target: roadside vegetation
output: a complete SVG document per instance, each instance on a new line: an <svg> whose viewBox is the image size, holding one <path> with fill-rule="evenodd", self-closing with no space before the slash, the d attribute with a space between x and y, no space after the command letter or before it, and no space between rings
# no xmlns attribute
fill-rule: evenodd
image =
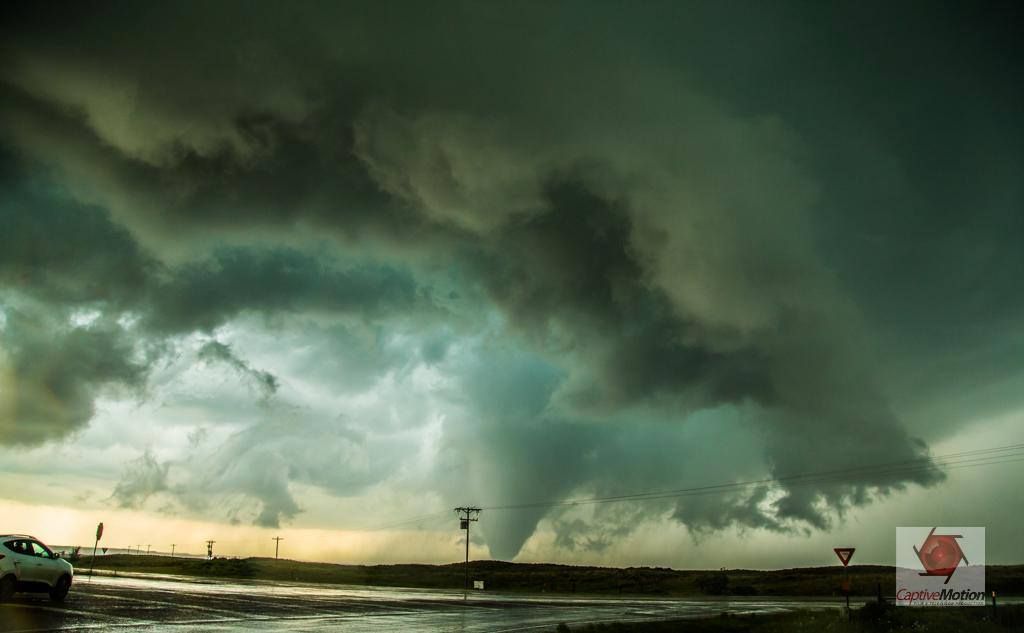
<svg viewBox="0 0 1024 633"><path fill-rule="evenodd" d="M484 581L487 590L536 592L627 595L752 596L802 596L839 597L843 574L840 567L807 568L767 571L740 570L700 571L645 567L626 569L545 564L525 564L494 561L473 561L471 565L471 579ZM445 565L344 565L258 558L205 560L194 558L122 554L96 557L94 569L107 573L152 573L211 578L244 579L420 588L461 588L464 583L464 565L460 563ZM895 572L890 566L850 566L851 594L858 596L892 596L895 591ZM1024 595L1024 565L1011 566L990 566L987 570L987 588L1003 595ZM80 575L93 563L86 555L75 563Z"/></svg>
<svg viewBox="0 0 1024 633"><path fill-rule="evenodd" d="M554 629L555 633L904 633L991 633L1024 630L1024 606L1011 605L1000 606L994 615L990 607L962 608L906 608L870 603L863 608L854 610L849 620L838 610L797 611L780 614L747 616L724 615L716 618L681 620L645 623L621 623L574 626L560 625Z"/></svg>

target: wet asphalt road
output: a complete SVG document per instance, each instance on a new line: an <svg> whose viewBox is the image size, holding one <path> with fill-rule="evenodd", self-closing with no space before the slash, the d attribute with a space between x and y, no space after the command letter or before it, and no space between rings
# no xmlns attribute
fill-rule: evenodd
<svg viewBox="0 0 1024 633"><path fill-rule="evenodd" d="M464 601L462 592L281 583L201 581L163 577L96 577L79 577L64 604L52 604L45 595L18 594L11 603L0 605L0 631L14 633L53 631L159 631L217 633L252 631L322 632L360 633L370 631L401 631L405 633L495 633L521 631L552 631L559 622L573 623L698 617L728 611L734 613L773 612L806 607L830 608L838 605L832 601L748 599L737 600L612 598L475 593Z"/></svg>

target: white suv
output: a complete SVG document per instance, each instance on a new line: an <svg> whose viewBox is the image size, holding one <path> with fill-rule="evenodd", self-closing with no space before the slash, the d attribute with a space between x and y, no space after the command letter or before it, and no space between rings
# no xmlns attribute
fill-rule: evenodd
<svg viewBox="0 0 1024 633"><path fill-rule="evenodd" d="M73 565L62 559L34 537L25 535L0 535L0 603L8 600L16 591L27 592L33 591L47 592L54 601L62 601L69 592L74 574Z"/></svg>

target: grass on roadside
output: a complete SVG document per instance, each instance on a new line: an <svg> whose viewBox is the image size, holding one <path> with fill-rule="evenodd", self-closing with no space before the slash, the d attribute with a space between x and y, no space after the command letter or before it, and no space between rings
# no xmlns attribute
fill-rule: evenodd
<svg viewBox="0 0 1024 633"><path fill-rule="evenodd" d="M556 633L905 633L1004 633L1008 631L1024 631L1024 606L1014 605L1000 606L994 619L990 607L962 608L934 608L880 607L873 602L854 612L849 621L837 610L803 610L778 614L745 616L725 615L714 618L642 623L615 623L568 627L564 624L555 629Z"/></svg>

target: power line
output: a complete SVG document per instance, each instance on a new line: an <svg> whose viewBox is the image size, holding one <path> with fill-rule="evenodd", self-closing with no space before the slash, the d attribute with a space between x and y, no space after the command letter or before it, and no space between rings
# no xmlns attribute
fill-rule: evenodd
<svg viewBox="0 0 1024 633"><path fill-rule="evenodd" d="M428 522L436 522L437 519L450 517L450 510L446 510L437 512L379 525L373 527L361 528L360 531L379 531Z"/></svg>
<svg viewBox="0 0 1024 633"><path fill-rule="evenodd" d="M682 489L657 493L640 493L632 495L576 499L557 502L537 502L533 503L490 507L484 508L490 510L517 510L521 509L589 505L634 501L646 501L735 492L780 481L773 479L746 481L687 489ZM1021 461L1021 459L999 459L995 457L1020 457L1024 454L988 457L968 462L943 464L944 470L950 470L958 468L992 465ZM832 474L827 476L802 478L794 481L781 480L791 486L796 486L834 482L841 483L848 480L848 474ZM928 472L935 468L928 466L911 466L874 471L873 475L905 475Z"/></svg>
<svg viewBox="0 0 1024 633"><path fill-rule="evenodd" d="M579 506L626 502L639 502L744 491L766 485L782 483L792 486L796 486L846 481L851 475L871 475L876 477L925 473L930 471L945 470L1003 464L1024 461L1024 442L1005 446L971 450L893 462L887 462L823 471L809 472L735 482L728 482L676 489L664 489L606 496L578 498L558 501L549 500L488 506L473 509L500 511ZM450 509L361 529L364 531L380 531L424 523L432 523L449 515Z"/></svg>
<svg viewBox="0 0 1024 633"><path fill-rule="evenodd" d="M453 510L459 515L460 521L460 528L466 530L465 553L465 589L468 594L469 586L469 555L470 533L470 524L479 520L481 509L476 507L458 507Z"/></svg>
<svg viewBox="0 0 1024 633"><path fill-rule="evenodd" d="M540 501L525 503L485 506L484 510L512 510L650 500L726 492L775 483L785 483L796 485L841 481L854 474L872 475L910 474L932 470L940 466L953 467L989 465L988 460L1024 455L1024 443L1008 446L953 453L945 455L826 471L804 473L737 482L729 482L695 487L641 492L611 496L582 498L558 501ZM1007 463L1002 461L993 461L990 463Z"/></svg>
<svg viewBox="0 0 1024 633"><path fill-rule="evenodd" d="M701 489L673 492L664 494L629 497L585 499L529 505L492 508L485 508L491 510L514 509L521 509L529 507L549 507L587 505L631 501L642 501L679 498L740 491L765 484L756 480L756 482L740 482L729 488ZM992 457L971 462L957 463L943 466L946 471L960 468L993 465L1024 461L1024 454L1001 457L1017 457L1013 459L999 459ZM842 483L847 481L846 476L833 476L802 480L790 483L789 486L795 486L835 482ZM916 467L910 467L880 471L874 474L897 475L904 475L928 472L932 468Z"/></svg>

